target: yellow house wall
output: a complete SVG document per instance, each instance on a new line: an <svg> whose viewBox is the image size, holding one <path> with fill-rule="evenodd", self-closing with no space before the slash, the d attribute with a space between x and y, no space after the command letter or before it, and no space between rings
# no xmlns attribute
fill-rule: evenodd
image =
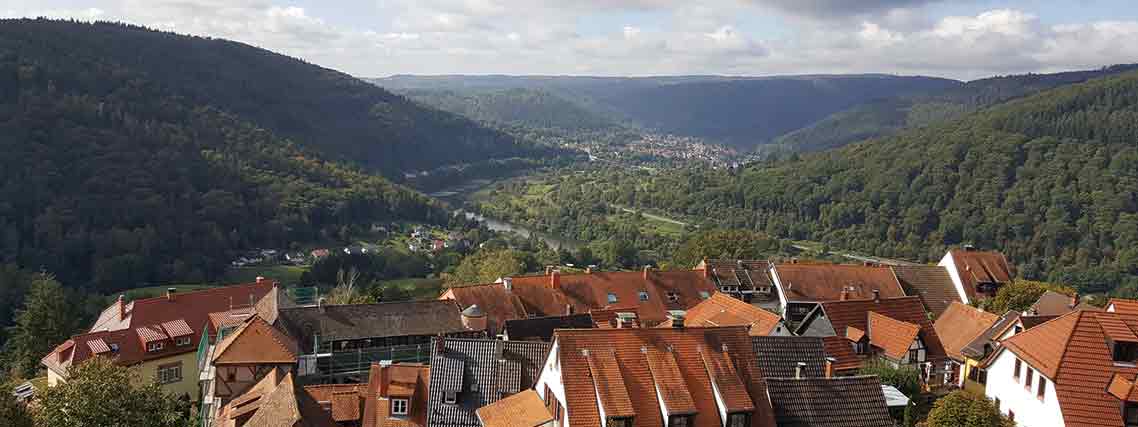
<svg viewBox="0 0 1138 427"><path fill-rule="evenodd" d="M53 387L63 382L65 380L52 369L47 369L48 386Z"/></svg>
<svg viewBox="0 0 1138 427"><path fill-rule="evenodd" d="M964 380L963 385L964 390L981 395L985 393L986 386L968 379L968 374L977 367L978 361L971 359L965 359L965 363L962 369L961 375Z"/></svg>
<svg viewBox="0 0 1138 427"><path fill-rule="evenodd" d="M144 362L131 367L138 373L139 380L145 383L155 381L159 367L181 362L182 368L182 381L161 385L164 392L177 396L187 395L195 402L199 400L199 393L197 357L196 352L188 352L183 354Z"/></svg>

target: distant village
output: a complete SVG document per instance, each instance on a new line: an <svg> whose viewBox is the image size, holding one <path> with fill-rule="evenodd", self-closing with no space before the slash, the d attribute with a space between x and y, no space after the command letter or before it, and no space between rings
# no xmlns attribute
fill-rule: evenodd
<svg viewBox="0 0 1138 427"><path fill-rule="evenodd" d="M1013 282L1016 273L1001 253L966 247L949 250L936 265L838 264L789 261L706 259L687 270L564 273L552 266L542 273L447 289L433 300L331 306L323 299L297 301L285 287L268 277L249 283L129 301L122 297L106 308L86 332L63 342L42 359L51 386L68 381L68 369L94 357L107 357L160 383L165 391L196 401L205 427L316 426L512 427L567 426L820 426L892 427L900 424L907 407L961 389L993 399L1001 414L1022 426L1131 426L1138 417L1138 301L1111 299L1104 309L1086 304L1079 296L1047 292L1027 310L991 314L975 307ZM863 371L868 365L919 371L919 394L908 394ZM408 236L409 251L428 251L462 242L423 228L414 228ZM313 259L334 249L318 249L305 254L261 250L241 262L274 257ZM35 402L34 389L17 389L25 402Z"/></svg>
<svg viewBox="0 0 1138 427"><path fill-rule="evenodd" d="M387 241L376 243L358 243L354 245L337 247L319 247L306 251L266 248L251 249L230 262L231 266L237 268L268 265L310 265L320 259L328 256L337 251L347 254L363 254L374 253L385 244L398 243L400 247L414 253L432 254L448 249L463 249L469 247L471 242L458 232L422 225L372 224L370 232L385 237ZM404 234L403 229L409 229Z"/></svg>

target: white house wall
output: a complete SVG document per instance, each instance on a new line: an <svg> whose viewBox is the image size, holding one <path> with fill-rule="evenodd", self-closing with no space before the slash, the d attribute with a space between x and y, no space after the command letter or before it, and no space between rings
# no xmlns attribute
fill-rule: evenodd
<svg viewBox="0 0 1138 427"><path fill-rule="evenodd" d="M551 350L545 364L542 369L537 383L534 388L543 399L549 399L545 395L547 387L562 409L560 424L561 427L568 427L568 412L566 396L562 380L559 359L559 343L555 340L551 346Z"/></svg>
<svg viewBox="0 0 1138 427"><path fill-rule="evenodd" d="M952 257L951 252L947 252L938 265L945 268L948 272L961 300L966 305L971 303L964 288L963 282L956 267L954 258Z"/></svg>
<svg viewBox="0 0 1138 427"><path fill-rule="evenodd" d="M1004 349L988 368L986 395L991 399L1000 399L1000 412L1005 415L1014 410L1016 425L1022 427L1064 427L1064 422L1053 381L1048 377L1044 400L1040 401L1036 396L1041 373L1032 366L1034 378L1031 390L1026 390L1023 385L1026 370L1030 367L1025 360L1022 364L1019 382L1013 377L1014 365L1017 358L1013 352Z"/></svg>

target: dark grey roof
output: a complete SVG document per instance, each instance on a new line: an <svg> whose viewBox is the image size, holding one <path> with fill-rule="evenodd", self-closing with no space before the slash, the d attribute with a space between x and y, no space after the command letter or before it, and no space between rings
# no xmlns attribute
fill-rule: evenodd
<svg viewBox="0 0 1138 427"><path fill-rule="evenodd" d="M474 304L462 311L462 315L470 317L481 317L485 316L484 311L476 304Z"/></svg>
<svg viewBox="0 0 1138 427"><path fill-rule="evenodd" d="M569 315L506 320L503 330L506 336L511 340L532 340L551 341L554 329L582 329L596 327L591 315L587 313Z"/></svg>
<svg viewBox="0 0 1138 427"><path fill-rule="evenodd" d="M920 296L928 311L932 312L935 319L939 317L953 301L963 303L947 269L941 266L927 265L908 265L906 266L895 266L891 267L907 294Z"/></svg>
<svg viewBox="0 0 1138 427"><path fill-rule="evenodd" d="M281 308L280 315L286 330L301 342L311 342L317 334L321 342L344 340L406 336L431 336L441 334L460 333L468 330L462 324L460 309L456 302L449 300L429 300L370 304L346 305L325 305L321 307L301 307Z"/></svg>
<svg viewBox="0 0 1138 427"><path fill-rule="evenodd" d="M894 420L890 417L879 379L875 376L857 376L851 377L790 379L784 378L768 378L766 382L777 425L781 427L894 427Z"/></svg>
<svg viewBox="0 0 1138 427"><path fill-rule="evenodd" d="M805 370L801 373L805 377L823 377L825 373L825 356L823 339L818 337L756 336L751 338L760 369L765 377L773 377L794 378L798 362L806 363Z"/></svg>
<svg viewBox="0 0 1138 427"><path fill-rule="evenodd" d="M962 355L975 359L980 359L984 357L997 346L992 340L995 340L1001 332L1005 330L1018 321L1021 315L1018 311L1007 311L996 323L975 338L969 343L960 349Z"/></svg>
<svg viewBox="0 0 1138 427"><path fill-rule="evenodd" d="M718 287L731 286L738 286L740 290L754 290L756 286L773 287L769 274L770 261L762 260L738 260L710 259L705 262L710 271L710 275Z"/></svg>
<svg viewBox="0 0 1138 427"><path fill-rule="evenodd" d="M481 427L474 411L518 391L533 387L550 351L550 344L545 342L525 341L504 341L485 339L445 338L445 349L440 353L436 337L432 342L428 414L428 427ZM458 391L458 404L445 404L445 391Z"/></svg>
<svg viewBox="0 0 1138 427"><path fill-rule="evenodd" d="M822 337L835 336L837 334L827 316L821 304L817 304L794 329L794 334L799 336Z"/></svg>

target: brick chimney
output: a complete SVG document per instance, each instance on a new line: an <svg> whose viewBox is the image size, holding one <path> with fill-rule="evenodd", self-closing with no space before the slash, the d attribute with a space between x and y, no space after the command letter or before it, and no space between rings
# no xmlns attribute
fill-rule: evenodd
<svg viewBox="0 0 1138 427"><path fill-rule="evenodd" d="M177 290L173 287L168 287L166 291L166 295L167 299L170 303L175 301L175 297Z"/></svg>
<svg viewBox="0 0 1138 427"><path fill-rule="evenodd" d="M644 280L649 280L649 275L652 268L651 266L644 266L643 270L643 274L642 276Z"/></svg>
<svg viewBox="0 0 1138 427"><path fill-rule="evenodd" d="M388 397L389 375L390 366L385 366L381 365L379 368L379 374L377 391L378 397Z"/></svg>
<svg viewBox="0 0 1138 427"><path fill-rule="evenodd" d="M826 357L824 363L824 372L825 378L833 378L833 365L836 360L832 357Z"/></svg>
<svg viewBox="0 0 1138 427"><path fill-rule="evenodd" d="M875 289L871 292L873 292L873 301L878 304L881 300L880 299L880 290L876 289Z"/></svg>
<svg viewBox="0 0 1138 427"><path fill-rule="evenodd" d="M267 280L265 277L261 276L257 276L255 280L256 284L262 284L266 282Z"/></svg>
<svg viewBox="0 0 1138 427"><path fill-rule="evenodd" d="M503 287L503 288L507 294L508 293L512 292L512 278L508 277L502 277L501 280Z"/></svg>
<svg viewBox="0 0 1138 427"><path fill-rule="evenodd" d="M552 270L549 275L550 281L550 287L555 290L561 290L560 271L558 270Z"/></svg>
<svg viewBox="0 0 1138 427"><path fill-rule="evenodd" d="M122 293L118 297L117 302L119 310L119 316L120 320L125 320L126 316L126 306L125 297Z"/></svg>
<svg viewBox="0 0 1138 427"><path fill-rule="evenodd" d="M1074 293L1071 297L1069 304L1069 309L1073 309L1077 307L1080 301L1080 298L1078 293Z"/></svg>

